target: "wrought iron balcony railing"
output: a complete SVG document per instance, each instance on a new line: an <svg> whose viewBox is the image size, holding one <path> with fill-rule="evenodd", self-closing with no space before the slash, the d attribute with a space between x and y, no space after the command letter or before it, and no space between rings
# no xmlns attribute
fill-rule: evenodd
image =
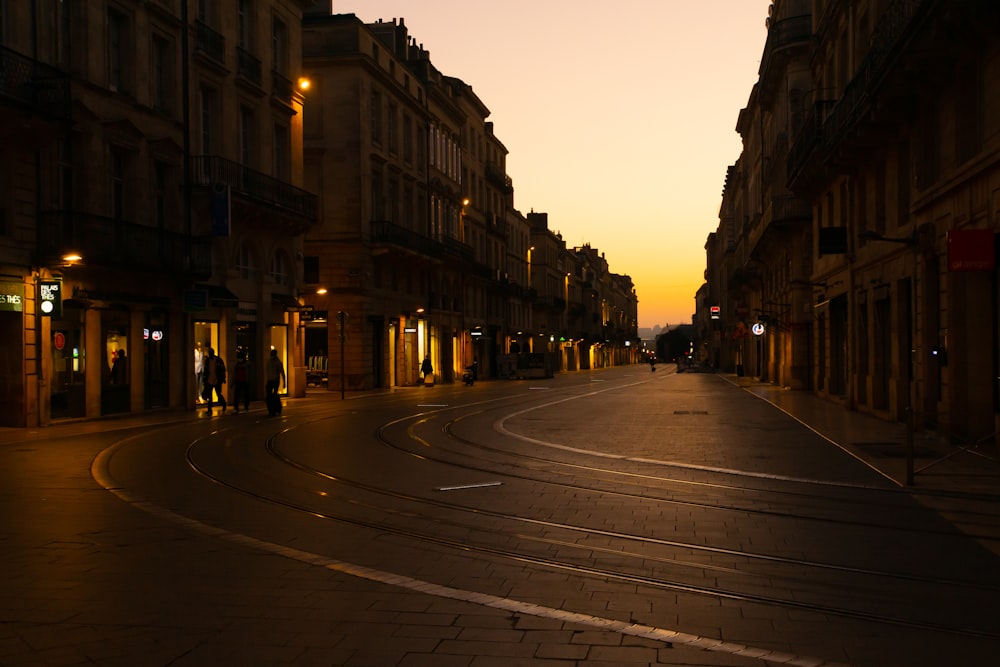
<svg viewBox="0 0 1000 667"><path fill-rule="evenodd" d="M426 257L443 262L468 275L487 280L494 280L494 273L489 267L477 262L473 248L453 238L447 237L437 240L387 221L372 221L371 226L371 240L375 243L391 244Z"/></svg>
<svg viewBox="0 0 1000 667"><path fill-rule="evenodd" d="M0 98L6 99L29 109L33 112L59 120L68 120L70 113L70 79L68 74L10 49L0 46Z"/></svg>
<svg viewBox="0 0 1000 667"><path fill-rule="evenodd" d="M873 96L878 90L911 33L921 21L930 15L936 0L893 0L880 19L872 36L869 50L858 67L853 77L836 100L829 102L817 102L814 115L802 127L789 154L789 174L793 176L803 168L813 149L820 145L825 155L831 153L864 118Z"/></svg>
<svg viewBox="0 0 1000 667"><path fill-rule="evenodd" d="M243 48L237 48L237 72L240 77L258 87L262 85L262 70L261 61Z"/></svg>
<svg viewBox="0 0 1000 667"><path fill-rule="evenodd" d="M292 103L293 91L293 85L292 81L277 71L272 71L272 95L286 104L290 105Z"/></svg>
<svg viewBox="0 0 1000 667"><path fill-rule="evenodd" d="M58 264L66 253L71 251L79 254L86 265L161 273L185 275L196 279L208 277L211 273L211 251L209 239L191 238L183 234L104 216L73 210L40 212L37 227L37 250L39 263L50 266Z"/></svg>
<svg viewBox="0 0 1000 667"><path fill-rule="evenodd" d="M220 64L225 64L225 40L224 36L206 24L200 21L196 21L194 25L195 27L195 46L196 52L200 52L212 60Z"/></svg>
<svg viewBox="0 0 1000 667"><path fill-rule="evenodd" d="M191 169L193 185L210 186L222 184L230 187L233 192L249 200L285 210L312 222L316 222L318 214L317 196L290 184L236 162L217 156L204 155L191 157Z"/></svg>
<svg viewBox="0 0 1000 667"><path fill-rule="evenodd" d="M431 258L440 259L444 254L442 245L428 237L390 222L381 220L371 222L371 242L389 244L406 248L414 252Z"/></svg>

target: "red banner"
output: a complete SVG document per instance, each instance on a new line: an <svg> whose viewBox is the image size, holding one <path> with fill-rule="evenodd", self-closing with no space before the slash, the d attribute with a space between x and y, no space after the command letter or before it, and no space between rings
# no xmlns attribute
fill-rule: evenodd
<svg viewBox="0 0 1000 667"><path fill-rule="evenodd" d="M975 271L993 271L995 267L995 251L994 234L993 230L969 229L967 230L949 230L948 235L948 270L952 272Z"/></svg>

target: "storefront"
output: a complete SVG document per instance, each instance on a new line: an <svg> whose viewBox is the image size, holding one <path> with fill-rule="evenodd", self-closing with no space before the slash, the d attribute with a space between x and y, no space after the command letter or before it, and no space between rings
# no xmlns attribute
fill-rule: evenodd
<svg viewBox="0 0 1000 667"><path fill-rule="evenodd" d="M0 398L4 407L0 414L0 426L24 426L27 399L25 381L26 364L24 332L25 284L22 278L14 276L0 276L0 337L5 343L0 350Z"/></svg>

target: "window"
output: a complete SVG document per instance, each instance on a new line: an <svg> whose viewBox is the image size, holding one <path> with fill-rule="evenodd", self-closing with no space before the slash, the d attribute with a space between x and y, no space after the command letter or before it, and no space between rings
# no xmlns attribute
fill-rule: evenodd
<svg viewBox="0 0 1000 667"><path fill-rule="evenodd" d="M384 201L382 193L383 183L382 176L378 171L372 174L372 190L371 194L372 220L384 220Z"/></svg>
<svg viewBox="0 0 1000 667"><path fill-rule="evenodd" d="M62 136L58 144L58 180L56 185L57 189L57 207L61 210L69 210L73 208L73 175L71 138Z"/></svg>
<svg viewBox="0 0 1000 667"><path fill-rule="evenodd" d="M211 15L212 11L213 0L198 0L197 19L202 22L208 25L212 25L213 24Z"/></svg>
<svg viewBox="0 0 1000 667"><path fill-rule="evenodd" d="M282 251L276 251L272 259L269 273L273 281L277 285L288 285L288 262L285 255Z"/></svg>
<svg viewBox="0 0 1000 667"><path fill-rule="evenodd" d="M250 50L251 46L252 22L252 0L239 0L238 7L238 46L243 49Z"/></svg>
<svg viewBox="0 0 1000 667"><path fill-rule="evenodd" d="M214 90L203 86L200 90L200 147L202 155L211 155L213 148L214 125L216 121L216 94Z"/></svg>
<svg viewBox="0 0 1000 667"><path fill-rule="evenodd" d="M897 198L898 224L902 226L910 222L911 193L911 184L912 180L910 158L910 143L905 139L899 142L897 161Z"/></svg>
<svg viewBox="0 0 1000 667"><path fill-rule="evenodd" d="M154 188L153 196L154 196L153 208L156 226L160 229L165 229L167 225L167 198L169 175L169 167L165 164L157 161L154 165L154 180L153 184Z"/></svg>
<svg viewBox="0 0 1000 667"><path fill-rule="evenodd" d="M373 90L371 98L371 121L372 143L380 145L382 142L382 135L383 131L382 120L382 98L381 93Z"/></svg>
<svg viewBox="0 0 1000 667"><path fill-rule="evenodd" d="M57 56L57 62L65 70L71 70L71 51L70 46L71 24L70 9L65 1L56 4L56 12L53 51ZM0 24L4 20L2 15L4 11L5 0L0 0ZM3 26L0 26L0 44L4 41Z"/></svg>
<svg viewBox="0 0 1000 667"><path fill-rule="evenodd" d="M279 19L275 18L272 27L272 45L273 71L283 75L287 73L287 29L284 23Z"/></svg>
<svg viewBox="0 0 1000 667"><path fill-rule="evenodd" d="M413 125L412 120L408 115L404 115L403 120L403 158L406 163L412 163L413 155Z"/></svg>
<svg viewBox="0 0 1000 667"><path fill-rule="evenodd" d="M154 36L152 42L152 50L151 95L153 108L166 114L171 111L170 102L173 98L171 65L172 61L172 51L171 44L164 37Z"/></svg>
<svg viewBox="0 0 1000 667"><path fill-rule="evenodd" d="M982 97L984 88L981 70L978 62L965 62L958 70L956 77L956 156L958 164L963 164L977 155L983 148L982 126L982 112L983 108Z"/></svg>
<svg viewBox="0 0 1000 667"><path fill-rule="evenodd" d="M112 91L125 93L127 90L126 81L128 57L127 51L128 27L128 20L125 15L110 8L107 15L107 40L108 86Z"/></svg>
<svg viewBox="0 0 1000 667"><path fill-rule="evenodd" d="M391 153L396 153L398 149L397 144L397 135L398 107L394 104L390 103L388 107L388 124L387 128L388 142L388 147Z"/></svg>
<svg viewBox="0 0 1000 667"><path fill-rule="evenodd" d="M110 162L111 182L110 186L111 198L111 217L117 220L121 220L125 218L126 190L126 178L127 168L125 152L122 149L113 147L110 152Z"/></svg>
<svg viewBox="0 0 1000 667"><path fill-rule="evenodd" d="M241 243L237 249L234 265L240 279L248 280L254 277L255 273L255 269L252 256L250 249L246 243Z"/></svg>
<svg viewBox="0 0 1000 667"><path fill-rule="evenodd" d="M397 178L391 177L388 180L388 195L389 221L400 225L399 196L399 184Z"/></svg>
<svg viewBox="0 0 1000 667"><path fill-rule="evenodd" d="M240 146L240 160L242 165L250 167L256 166L255 153L254 147L256 143L255 136L255 114L252 108L245 106L241 106L240 111L240 126L239 130Z"/></svg>
<svg viewBox="0 0 1000 667"><path fill-rule="evenodd" d="M305 256L303 259L303 282L308 285L317 285L320 281L320 264L318 256Z"/></svg>
<svg viewBox="0 0 1000 667"><path fill-rule="evenodd" d="M274 129L274 157L273 174L275 178L287 181L290 179L291 164L290 159L290 143L289 130L286 126L279 124L275 124Z"/></svg>

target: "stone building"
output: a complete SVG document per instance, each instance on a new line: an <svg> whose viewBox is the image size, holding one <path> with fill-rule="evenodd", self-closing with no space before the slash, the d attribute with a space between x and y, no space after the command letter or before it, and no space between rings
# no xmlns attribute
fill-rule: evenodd
<svg viewBox="0 0 1000 667"><path fill-rule="evenodd" d="M746 372L761 379L808 390L852 409L941 431L959 442L993 441L1000 407L1000 339L995 240L1000 224L1000 49L1000 4L985 1L909 0L776 0L771 8L759 79L737 124L745 149L727 176L719 227L707 242L708 284L698 308L721 307L722 317L711 331L707 348L714 348L723 366L734 370L742 352ZM765 324L761 336L738 337L739 324Z"/></svg>
<svg viewBox="0 0 1000 667"><path fill-rule="evenodd" d="M452 381L474 363L481 377L510 377L528 361L526 355L552 353L543 364L548 371L579 369L579 363L555 363L564 347L570 293L578 295L574 256L534 213L523 216L514 207L514 186L506 171L507 150L494 131L489 109L468 83L437 71L427 51L410 37L403 19L365 24L353 14L332 14L328 3L318 3L303 20L304 65L313 83L305 113L305 153L307 188L321 193L320 224L306 236L305 347L308 364L326 369L310 375L331 390L353 390L418 384L422 360L429 357L439 381ZM635 304L628 319L635 335ZM545 239L545 260L539 253Z"/></svg>
<svg viewBox="0 0 1000 667"><path fill-rule="evenodd" d="M293 83L299 76L302 0L270 0L197 3L167 0L140 3L97 0L81 3L40 0L30 3L3 3L0 103L4 132L0 208L0 266L5 303L19 306L0 311L5 341L18 341L2 350L3 400L16 407L2 418L8 426L42 425L56 419L196 405L200 395L194 362L200 351L213 346L232 367L241 352L259 365L271 348L280 350L295 388L301 363L295 323L302 234L315 222L316 198L301 189L301 97ZM254 389L263 390L263 374L255 375Z"/></svg>

